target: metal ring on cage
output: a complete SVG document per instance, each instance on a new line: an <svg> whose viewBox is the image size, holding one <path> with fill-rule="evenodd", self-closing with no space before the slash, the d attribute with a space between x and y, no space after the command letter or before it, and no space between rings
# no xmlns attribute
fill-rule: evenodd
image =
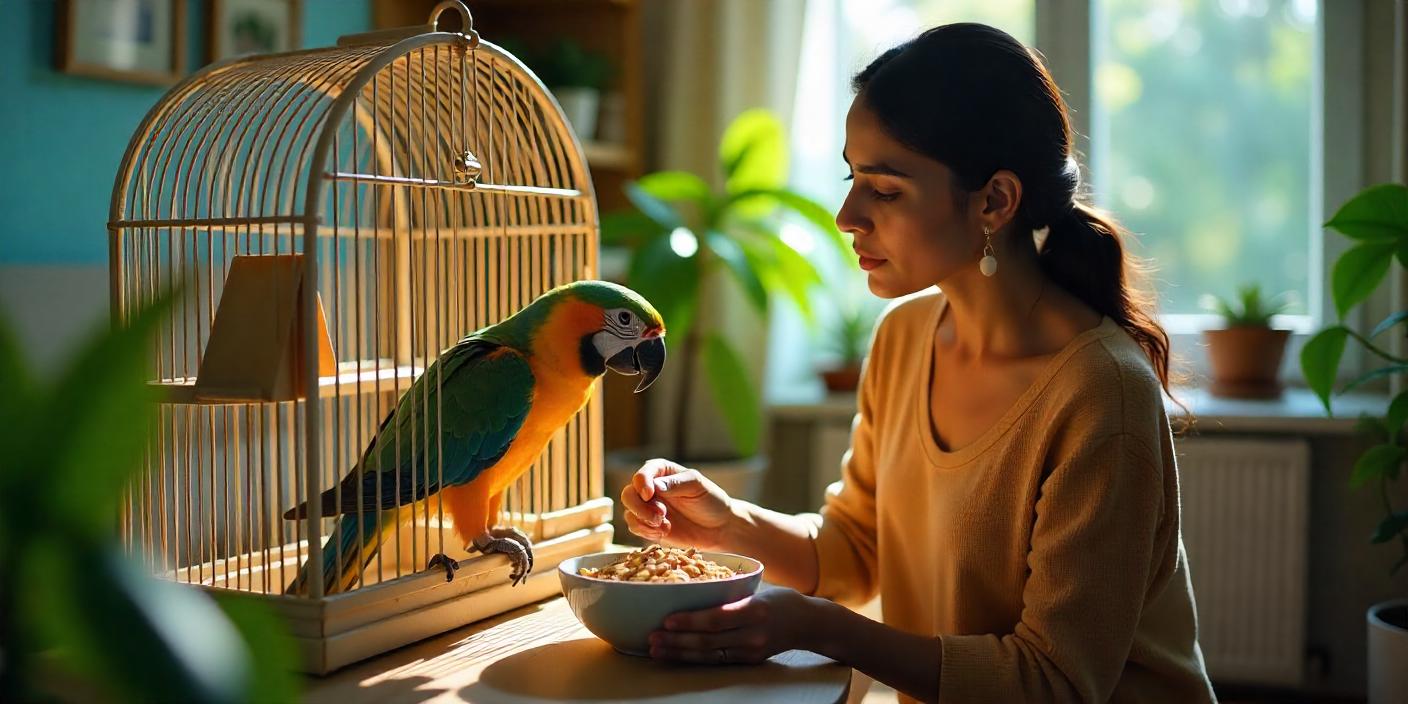
<svg viewBox="0 0 1408 704"><path fill-rule="evenodd" d="M428 23L432 31L439 31L439 24L440 18L445 11L454 10L461 16L461 34L469 38L470 42L469 49L477 48L479 41L479 35L473 28L473 20L471 12L462 0L442 0L432 9Z"/></svg>

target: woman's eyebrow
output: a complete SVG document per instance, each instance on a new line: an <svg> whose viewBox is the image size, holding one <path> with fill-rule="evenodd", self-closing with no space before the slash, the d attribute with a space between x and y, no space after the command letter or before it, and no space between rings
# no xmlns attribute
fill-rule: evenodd
<svg viewBox="0 0 1408 704"><path fill-rule="evenodd" d="M852 164L843 149L842 156L843 160L852 167L853 171L864 174L875 175L883 175L904 178L910 178L910 175L895 168L884 162L880 162L872 164Z"/></svg>

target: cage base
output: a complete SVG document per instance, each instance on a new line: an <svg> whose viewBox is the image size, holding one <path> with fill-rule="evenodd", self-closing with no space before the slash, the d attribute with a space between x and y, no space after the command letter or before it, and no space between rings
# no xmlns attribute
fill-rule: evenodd
<svg viewBox="0 0 1408 704"><path fill-rule="evenodd" d="M167 578L186 582L227 599L243 599L265 604L281 617L302 653L301 671L321 675L386 651L551 597L561 590L556 569L563 559L608 549L614 533L610 521L612 500L600 497L573 507L536 516L522 516L518 522L534 539L534 574L516 587L509 584L512 563L504 554L472 555L445 545L445 552L461 566L449 583L440 569L425 570L402 564L399 574L394 561L385 563L377 580L374 565L364 575L365 585L317 599L280 593L307 556L307 542L285 545L282 549L211 562L167 573ZM409 543L397 553L394 541L381 546L388 555L411 555Z"/></svg>
<svg viewBox="0 0 1408 704"><path fill-rule="evenodd" d="M535 572L517 587L509 584L510 562L504 555L480 556L465 560L450 583L440 571L424 572L316 600L288 595L249 593L199 585L226 598L255 600L272 608L287 625L302 655L300 671L321 676L362 660L420 640L554 596L561 591L557 570L559 563L574 556L607 550L614 532L610 524L603 524L535 544Z"/></svg>

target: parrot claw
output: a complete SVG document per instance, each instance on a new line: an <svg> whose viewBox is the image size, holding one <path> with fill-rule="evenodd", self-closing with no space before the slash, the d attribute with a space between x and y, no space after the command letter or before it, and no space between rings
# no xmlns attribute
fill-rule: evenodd
<svg viewBox="0 0 1408 704"><path fill-rule="evenodd" d="M486 534L475 540L474 547L484 554L495 553L505 554L510 560L513 566L510 576L511 584L515 586L525 581L531 569L532 559L529 550L514 539L493 537L492 534Z"/></svg>
<svg viewBox="0 0 1408 704"><path fill-rule="evenodd" d="M441 553L439 553L431 557L427 565L427 570L440 566L445 570L446 583L452 581L456 572L459 568L458 562Z"/></svg>
<svg viewBox="0 0 1408 704"><path fill-rule="evenodd" d="M501 527L491 528L489 532L495 538L512 540L522 546L527 555L527 565L525 576L532 572L534 564L534 556L532 543L528 535L518 528L510 526L508 527Z"/></svg>

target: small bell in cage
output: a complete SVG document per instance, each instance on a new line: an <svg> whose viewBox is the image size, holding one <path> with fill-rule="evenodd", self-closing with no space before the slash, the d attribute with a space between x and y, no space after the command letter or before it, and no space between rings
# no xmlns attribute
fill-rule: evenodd
<svg viewBox="0 0 1408 704"><path fill-rule="evenodd" d="M464 184L476 181L482 170L481 162L471 151L467 150L454 158L454 171L457 183Z"/></svg>

